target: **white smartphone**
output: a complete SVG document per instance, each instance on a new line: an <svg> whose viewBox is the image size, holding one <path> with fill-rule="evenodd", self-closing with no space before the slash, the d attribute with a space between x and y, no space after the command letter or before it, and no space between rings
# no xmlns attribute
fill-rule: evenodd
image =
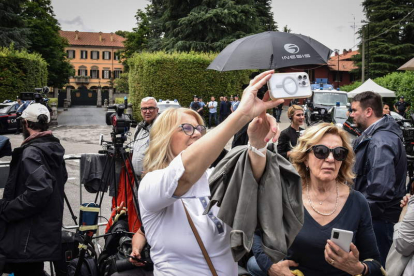
<svg viewBox="0 0 414 276"><path fill-rule="evenodd" d="M270 97L273 99L286 99L307 98L311 96L312 92L309 79L308 74L304 72L298 73L274 73L268 82L268 88L270 91Z"/></svg>
<svg viewBox="0 0 414 276"><path fill-rule="evenodd" d="M346 252L348 252L350 251L350 247L352 240L353 236L353 232L351 231L334 228L333 227L331 234L331 241L333 242Z"/></svg>

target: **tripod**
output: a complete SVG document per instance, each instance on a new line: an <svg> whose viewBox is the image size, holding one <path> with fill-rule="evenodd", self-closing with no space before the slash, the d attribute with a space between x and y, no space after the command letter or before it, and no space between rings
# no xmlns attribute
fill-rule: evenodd
<svg viewBox="0 0 414 276"><path fill-rule="evenodd" d="M109 184L112 183L114 188L114 198L113 200L116 212L127 214L129 208L122 208L123 202L120 209L118 203L119 189L123 188L125 202L128 198L128 190L132 195L132 199L133 206L137 213L137 219L141 222L139 208L137 199L134 192L133 183L139 183L132 166L132 161L127 147L123 145L126 139L125 134L117 134L115 127L111 135L111 142L101 140L101 145L103 141L107 146L105 150L98 152L106 154L105 162L103 167L99 190L96 195L94 203L92 203L99 213L99 208L102 204L105 192L108 188ZM83 242L81 242L78 262L76 267L75 276L79 276L82 265L85 260L85 256L88 249L88 244L90 244L97 229L97 224L98 214L96 214L96 219L93 224L85 228L84 229ZM124 183L124 186L122 187L119 180L123 168L126 176ZM115 222L120 215L116 215L112 220ZM80 225L80 232L83 225Z"/></svg>

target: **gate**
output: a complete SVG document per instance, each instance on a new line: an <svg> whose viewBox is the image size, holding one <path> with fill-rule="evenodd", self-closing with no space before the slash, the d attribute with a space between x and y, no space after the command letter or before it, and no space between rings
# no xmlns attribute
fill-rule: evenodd
<svg viewBox="0 0 414 276"><path fill-rule="evenodd" d="M85 87L81 87L77 90L72 90L71 93L71 105L97 105L97 92L92 90L89 90Z"/></svg>
<svg viewBox="0 0 414 276"><path fill-rule="evenodd" d="M67 91L62 89L59 89L58 94L58 107L64 107L64 100L65 100L67 95Z"/></svg>
<svg viewBox="0 0 414 276"><path fill-rule="evenodd" d="M108 105L109 103L109 90L101 90L102 106L104 105L104 100L107 99L108 101Z"/></svg>

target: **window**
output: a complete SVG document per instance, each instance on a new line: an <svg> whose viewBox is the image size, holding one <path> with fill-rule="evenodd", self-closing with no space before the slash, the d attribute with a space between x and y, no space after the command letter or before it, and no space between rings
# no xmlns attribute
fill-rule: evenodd
<svg viewBox="0 0 414 276"><path fill-rule="evenodd" d="M114 55L114 60L119 60L119 53L115 52Z"/></svg>
<svg viewBox="0 0 414 276"><path fill-rule="evenodd" d="M75 57L75 50L67 50L66 53L67 53L67 57L70 59L76 58Z"/></svg>
<svg viewBox="0 0 414 276"><path fill-rule="evenodd" d="M81 50L81 59L87 59L87 51L85 50Z"/></svg>
<svg viewBox="0 0 414 276"><path fill-rule="evenodd" d="M105 79L110 79L111 77L111 71L109 69L106 69L102 70L102 78Z"/></svg>
<svg viewBox="0 0 414 276"><path fill-rule="evenodd" d="M87 70L85 66L80 66L78 70L78 76L87 76L88 74L87 75Z"/></svg>
<svg viewBox="0 0 414 276"><path fill-rule="evenodd" d="M99 59L99 51L91 51L91 58L94 59Z"/></svg>
<svg viewBox="0 0 414 276"><path fill-rule="evenodd" d="M111 58L111 52L107 51L104 51L103 54L103 59L106 60L110 60Z"/></svg>
<svg viewBox="0 0 414 276"><path fill-rule="evenodd" d="M97 66L92 66L92 67L90 71L90 77L93 79L98 79L99 77L99 70Z"/></svg>
<svg viewBox="0 0 414 276"><path fill-rule="evenodd" d="M114 74L114 78L120 78L120 74L122 73L121 69L116 68L113 73Z"/></svg>

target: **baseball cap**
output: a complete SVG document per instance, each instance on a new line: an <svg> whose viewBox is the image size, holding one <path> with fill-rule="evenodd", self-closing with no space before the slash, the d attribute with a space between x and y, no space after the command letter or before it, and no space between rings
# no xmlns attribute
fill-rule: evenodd
<svg viewBox="0 0 414 276"><path fill-rule="evenodd" d="M404 96L400 96L400 99L404 99Z"/></svg>
<svg viewBox="0 0 414 276"><path fill-rule="evenodd" d="M42 114L44 114L46 115L48 119L47 121L49 124L50 120L50 114L46 106L43 105L39 103L35 103L30 105L25 109L20 117L20 118L25 119L28 121L34 122L38 122L38 116Z"/></svg>

